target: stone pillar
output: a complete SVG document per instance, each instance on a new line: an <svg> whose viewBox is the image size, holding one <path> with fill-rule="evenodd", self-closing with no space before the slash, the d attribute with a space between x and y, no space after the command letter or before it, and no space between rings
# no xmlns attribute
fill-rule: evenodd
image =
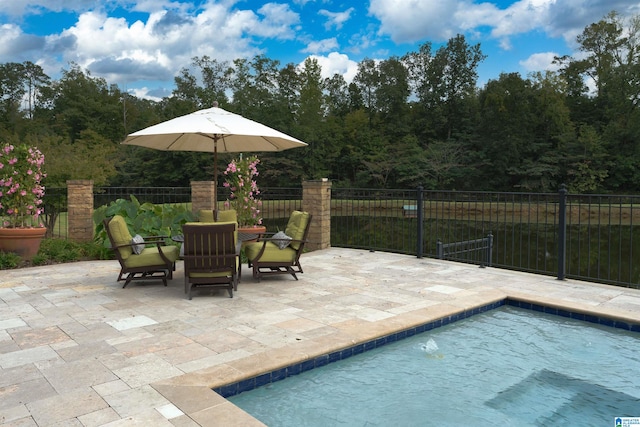
<svg viewBox="0 0 640 427"><path fill-rule="evenodd" d="M196 215L201 209L211 210L217 207L216 181L191 181L191 190L192 212Z"/></svg>
<svg viewBox="0 0 640 427"><path fill-rule="evenodd" d="M311 224L308 236L309 243L305 244L305 249L314 250L330 248L331 218L331 188L332 184L326 177L320 180L304 181L302 185L303 187L303 198L302 203L303 211L309 212L312 216Z"/></svg>
<svg viewBox="0 0 640 427"><path fill-rule="evenodd" d="M94 236L93 211L93 180L67 180L68 202L68 238L73 241L80 242L87 242L92 241Z"/></svg>

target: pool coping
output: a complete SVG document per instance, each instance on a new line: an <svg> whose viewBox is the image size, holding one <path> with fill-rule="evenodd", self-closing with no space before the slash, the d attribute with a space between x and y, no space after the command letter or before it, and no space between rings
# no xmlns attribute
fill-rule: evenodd
<svg viewBox="0 0 640 427"><path fill-rule="evenodd" d="M493 289L449 303L443 303L400 314L392 318L371 322L363 320L342 322L334 325L338 331L330 335L303 341L231 361L227 363L151 384L160 393L201 426L233 425L260 426L264 424L233 404L225 398L339 360L442 326L506 305L512 306L636 332L640 332L640 313L627 311L623 312L542 296L514 292L506 293Z"/></svg>

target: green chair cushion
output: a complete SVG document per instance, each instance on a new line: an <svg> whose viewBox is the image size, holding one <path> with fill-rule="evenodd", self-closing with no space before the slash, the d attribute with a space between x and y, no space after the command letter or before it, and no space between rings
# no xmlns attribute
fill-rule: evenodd
<svg viewBox="0 0 640 427"><path fill-rule="evenodd" d="M217 217L217 222L237 222L237 212L234 210L221 210L223 211L218 211Z"/></svg>
<svg viewBox="0 0 640 427"><path fill-rule="evenodd" d="M295 240L303 240L305 230L309 221L309 212L293 211L284 232L288 236ZM293 241L290 245L291 249L298 250L301 244L302 243Z"/></svg>
<svg viewBox="0 0 640 427"><path fill-rule="evenodd" d="M203 223L210 222L214 222L214 214L213 210L209 209L207 210L203 209L198 212L198 218L200 222L205 222Z"/></svg>
<svg viewBox="0 0 640 427"><path fill-rule="evenodd" d="M235 210L225 210L221 211L218 211L218 222L237 222L237 214ZM214 210L206 210L204 209L199 211L198 216L200 222L208 223L214 222Z"/></svg>
<svg viewBox="0 0 640 427"><path fill-rule="evenodd" d="M141 254L127 257L125 261L125 265L130 268L135 267L141 267L157 265L160 266L166 264L160 255L157 247L148 247L143 250ZM161 246L163 253L169 261L174 262L176 261L179 255L179 250L177 246Z"/></svg>
<svg viewBox="0 0 640 427"><path fill-rule="evenodd" d="M109 221L108 226L116 246L129 245L118 249L123 260L126 260L133 252L131 245L132 241L132 237L128 229L125 219L121 215L116 215Z"/></svg>
<svg viewBox="0 0 640 427"><path fill-rule="evenodd" d="M296 250L289 247L282 249L272 242L267 242L264 252L260 258L260 262L281 262L286 263L295 261L296 254ZM245 248L245 253L248 259L252 261L257 257L264 243L265 242L255 242L253 243L249 243Z"/></svg>

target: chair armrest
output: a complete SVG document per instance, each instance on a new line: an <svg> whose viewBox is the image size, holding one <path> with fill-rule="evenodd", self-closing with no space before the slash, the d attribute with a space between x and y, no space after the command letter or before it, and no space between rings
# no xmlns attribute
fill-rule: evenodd
<svg viewBox="0 0 640 427"><path fill-rule="evenodd" d="M275 232L267 232L263 233L256 233L259 234L257 241L261 241L271 238L268 236L272 236L276 234Z"/></svg>
<svg viewBox="0 0 640 427"><path fill-rule="evenodd" d="M157 241L166 241L164 240L170 237L168 236L162 235L160 236L151 236L145 237L143 236L144 241L145 239L145 243L154 243Z"/></svg>
<svg viewBox="0 0 640 427"><path fill-rule="evenodd" d="M264 241L266 245L266 242L270 242L283 241L292 243L294 242L303 243L307 243L310 241L306 240L291 239L281 238L275 238L270 237L266 238L261 238L258 240L259 242ZM276 233L271 233L274 234Z"/></svg>

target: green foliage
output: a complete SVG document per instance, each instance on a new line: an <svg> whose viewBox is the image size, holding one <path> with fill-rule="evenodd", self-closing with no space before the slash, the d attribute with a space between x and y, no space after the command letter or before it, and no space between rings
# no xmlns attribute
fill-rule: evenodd
<svg viewBox="0 0 640 427"><path fill-rule="evenodd" d="M21 261L21 257L14 253L10 252L0 252L0 270L5 269L10 269L15 268L19 265Z"/></svg>
<svg viewBox="0 0 640 427"><path fill-rule="evenodd" d="M69 240L52 238L53 239L43 239L38 252L29 262L24 262L21 257L16 254L0 252L0 270L16 268L28 265L36 266L47 265L54 263L64 263L85 260L107 259L111 258L111 254L95 242L77 243Z"/></svg>
<svg viewBox="0 0 640 427"><path fill-rule="evenodd" d="M38 253L31 263L38 265L36 260L38 257L43 265L51 262L62 263L77 261L85 259L110 259L110 254L94 242L77 243L66 239L52 238L48 239L43 239Z"/></svg>
<svg viewBox="0 0 640 427"><path fill-rule="evenodd" d="M160 205L149 203L141 203L131 194L130 200L119 199L106 206L102 206L94 210L93 218L95 226L95 242L107 249L110 245L103 221L115 215L121 215L125 220L132 235L139 234L143 236L167 236L166 243L171 244L175 243L169 237L182 234L182 225L187 222L194 221L196 216L183 205L164 204Z"/></svg>
<svg viewBox="0 0 640 427"><path fill-rule="evenodd" d="M478 67L487 59L479 44L471 44L461 34L436 47L429 41L400 58L392 57L378 61L366 57L359 63L353 81L347 82L341 73L322 79L323 71L317 60L308 59L303 66L284 64L263 55L226 62L205 56L196 57L176 74L174 93L158 102L137 98L74 64L56 81L51 81L40 67L29 62L0 64L0 140L39 146L48 159L46 187L63 186L68 179L92 179L96 185L133 186L188 186L190 181L212 180L213 160L210 153L170 152L120 145L125 135L151 125L219 103L221 107L291 135L310 144L306 148L261 154L260 187L297 186L304 179L330 178L337 187L403 187L420 185L436 189L554 191L563 183L575 190L613 192L636 191L640 186L640 64L640 15L625 18L614 11L588 26L575 38L580 56L555 58L558 72L536 73L526 78L516 73L500 75L478 88ZM227 164L233 156L220 153L219 164ZM585 125L593 129L593 134L585 133Z"/></svg>

